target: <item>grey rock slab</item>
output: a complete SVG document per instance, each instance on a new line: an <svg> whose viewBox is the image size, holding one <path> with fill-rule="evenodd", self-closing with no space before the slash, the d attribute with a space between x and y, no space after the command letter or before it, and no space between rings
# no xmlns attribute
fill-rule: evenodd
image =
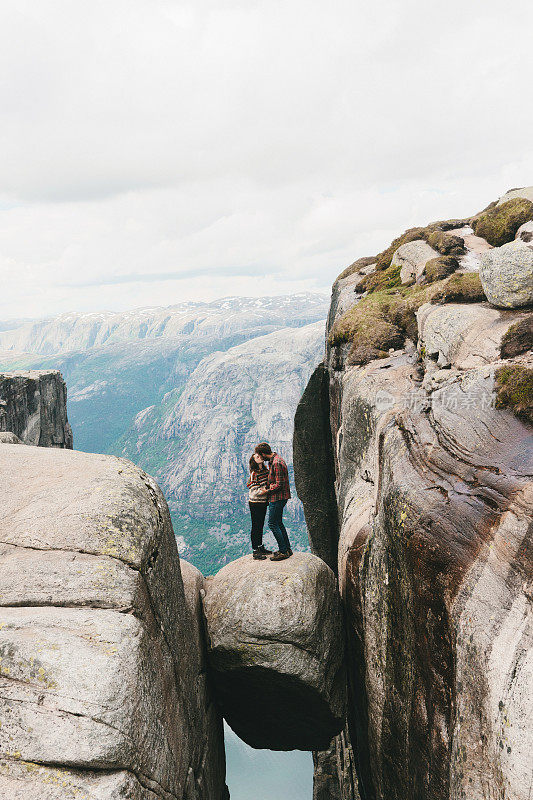
<svg viewBox="0 0 533 800"><path fill-rule="evenodd" d="M283 562L255 561L249 555L229 564L207 582L204 603L209 639L209 656L219 700L224 716L237 735L254 747L280 750L297 749L327 749L332 738L343 728L345 711L345 679L344 642L340 602L334 574L324 562L311 554L297 553Z"/></svg>
<svg viewBox="0 0 533 800"><path fill-rule="evenodd" d="M163 787L167 792L177 794L187 768L179 761L187 759L187 736L179 717L179 700L174 682L172 660L159 640L157 629L150 628L131 615L108 610L57 608L3 608L0 613L0 716L3 723L0 729L0 754L7 759L18 753L26 761L108 769L122 767L146 776ZM185 752L180 752L169 733L175 730ZM163 727L168 735L160 735Z"/></svg>
<svg viewBox="0 0 533 800"><path fill-rule="evenodd" d="M427 357L437 357L438 366L452 365L462 369L467 369L498 361L502 338L510 326L524 318L524 312L505 312L485 304L446 304L441 306L429 304L423 304L417 313L420 346L424 348Z"/></svg>
<svg viewBox="0 0 533 800"><path fill-rule="evenodd" d="M139 612L144 611L149 604L149 600L145 584L140 573L117 559L105 556L97 556L59 550L47 551L20 548L12 545L0 544L0 606L68 606L133 609Z"/></svg>
<svg viewBox="0 0 533 800"><path fill-rule="evenodd" d="M415 281L421 277L427 262L441 255L423 240L416 240L400 246L395 252L392 258L391 266L401 266L400 277L402 284L408 283Z"/></svg>
<svg viewBox="0 0 533 800"><path fill-rule="evenodd" d="M0 760L0 796L6 800L164 800L170 797L165 793L155 793L141 784L133 774L123 770L115 772L87 771L79 771L24 761L19 758Z"/></svg>
<svg viewBox="0 0 533 800"><path fill-rule="evenodd" d="M486 253L482 256L479 273L484 292L488 299L493 305L506 308L520 307L533 303L533 249L520 239L518 239Z"/></svg>

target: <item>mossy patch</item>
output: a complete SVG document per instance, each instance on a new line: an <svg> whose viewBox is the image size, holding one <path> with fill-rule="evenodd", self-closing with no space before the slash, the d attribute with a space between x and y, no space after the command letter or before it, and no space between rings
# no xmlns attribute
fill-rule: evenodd
<svg viewBox="0 0 533 800"><path fill-rule="evenodd" d="M512 358L533 349L533 315L529 315L528 317L510 326L502 338L500 352L501 358Z"/></svg>
<svg viewBox="0 0 533 800"><path fill-rule="evenodd" d="M451 256L443 256L429 260L426 264L423 272L426 283L432 283L436 281L441 280L447 277L458 269L459 264L456 258Z"/></svg>
<svg viewBox="0 0 533 800"><path fill-rule="evenodd" d="M533 425L533 369L520 365L515 364L501 367L495 372L496 384L496 408L506 408L512 410L520 418L525 420Z"/></svg>
<svg viewBox="0 0 533 800"><path fill-rule="evenodd" d="M465 251L463 238L448 233L447 230L462 227L467 223L463 220L451 220L443 222L435 222L423 227L410 228L394 240L388 248L376 256L377 269L384 270L390 266L394 253L400 246L416 240L423 240L436 250L443 255L462 255Z"/></svg>
<svg viewBox="0 0 533 800"><path fill-rule="evenodd" d="M476 235L486 239L491 245L498 247L513 240L519 227L526 222L533 219L533 203L525 198L514 198L500 205L495 206L482 213L472 220L472 226Z"/></svg>
<svg viewBox="0 0 533 800"><path fill-rule="evenodd" d="M432 247L444 256L453 256L458 257L464 255L466 251L463 238L459 236L440 230L436 230L429 232L426 236L426 242Z"/></svg>
<svg viewBox="0 0 533 800"><path fill-rule="evenodd" d="M398 349L403 346L407 337L417 342L418 334L416 312L421 305L427 302L470 302L484 298L478 273L457 273L447 278L429 285L397 286L370 292L336 321L329 336L329 342L333 346L352 341L352 346L346 364L364 364L374 359L386 357L390 348Z"/></svg>
<svg viewBox="0 0 533 800"><path fill-rule="evenodd" d="M384 271L377 270L367 275L356 285L355 290L360 293L367 291L370 292L381 291L385 289L390 289L401 285L400 273L402 267L398 265L389 267Z"/></svg>
<svg viewBox="0 0 533 800"><path fill-rule="evenodd" d="M447 303L454 302L462 303L475 302L482 302L486 299L479 276L478 272L468 272L466 273L456 273L452 275L436 290L431 299L432 303L443 302Z"/></svg>

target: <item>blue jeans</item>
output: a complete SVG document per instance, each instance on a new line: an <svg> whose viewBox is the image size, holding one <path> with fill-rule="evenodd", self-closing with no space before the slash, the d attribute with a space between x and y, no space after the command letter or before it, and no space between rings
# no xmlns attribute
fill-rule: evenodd
<svg viewBox="0 0 533 800"><path fill-rule="evenodd" d="M268 508L268 525L273 534L276 539L280 552L286 553L290 549L290 544L287 532L282 520L283 510L288 500L277 500L279 501L270 502Z"/></svg>

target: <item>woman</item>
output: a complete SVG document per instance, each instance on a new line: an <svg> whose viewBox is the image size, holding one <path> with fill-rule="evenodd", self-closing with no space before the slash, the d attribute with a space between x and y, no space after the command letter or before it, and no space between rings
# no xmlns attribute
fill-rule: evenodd
<svg viewBox="0 0 533 800"><path fill-rule="evenodd" d="M250 478L247 484L249 491L249 506L252 524L251 535L251 540L253 552L253 558L256 560L264 560L272 551L267 550L262 543L264 521L268 505L268 476L269 472L264 463L264 459L260 454L254 453L250 459L249 463L250 473Z"/></svg>

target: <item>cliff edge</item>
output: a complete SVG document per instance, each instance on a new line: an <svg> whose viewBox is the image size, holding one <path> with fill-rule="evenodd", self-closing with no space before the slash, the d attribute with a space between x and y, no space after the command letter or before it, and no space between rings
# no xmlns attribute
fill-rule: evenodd
<svg viewBox="0 0 533 800"><path fill-rule="evenodd" d="M328 325L326 359L311 379L296 415L294 450L296 487L303 502L313 550L336 569L347 621L349 690L348 725L329 753L316 753L315 798L327 786L331 797L349 798L357 781L363 800L485 800L489 798L529 800L532 785L531 752L533 745L533 524L533 350L533 207L531 189L513 191L470 219L450 220L407 231L378 256L360 259L340 275L334 286ZM308 453L323 452L317 477Z"/></svg>
<svg viewBox="0 0 533 800"><path fill-rule="evenodd" d="M194 569L186 566L182 575L167 505L156 483L143 471L121 459L60 449L31 447L21 444L0 444L0 481L2 488L0 562L0 796L23 800L73 800L82 797L92 800L223 800L226 796L222 724L206 674L203 622L199 615L200 589Z"/></svg>

